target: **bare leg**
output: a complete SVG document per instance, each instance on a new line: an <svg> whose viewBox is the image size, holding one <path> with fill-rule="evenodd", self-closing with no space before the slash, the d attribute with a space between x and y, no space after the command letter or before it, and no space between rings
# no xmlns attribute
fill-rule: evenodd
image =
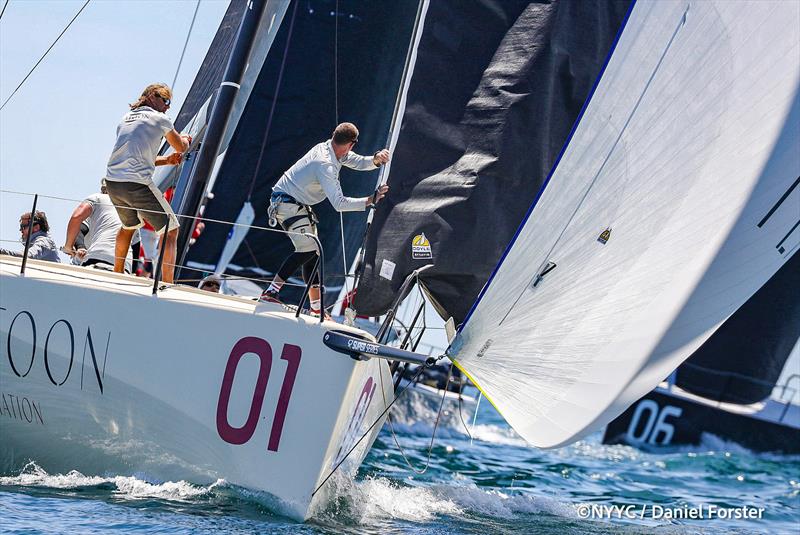
<svg viewBox="0 0 800 535"><path fill-rule="evenodd" d="M117 235L115 245L115 250L114 271L120 273L124 273L125 262L130 246L134 234L136 229L130 229L120 228Z"/></svg>
<svg viewBox="0 0 800 535"><path fill-rule="evenodd" d="M177 248L177 242L178 230L177 228L162 235L161 240L164 240L166 234L166 247L164 251L164 259L162 269L162 280L166 283L174 283L174 269L176 260ZM160 240L159 247L161 248L163 244Z"/></svg>
<svg viewBox="0 0 800 535"><path fill-rule="evenodd" d="M309 290L309 301L318 305L320 300L320 287L313 284Z"/></svg>

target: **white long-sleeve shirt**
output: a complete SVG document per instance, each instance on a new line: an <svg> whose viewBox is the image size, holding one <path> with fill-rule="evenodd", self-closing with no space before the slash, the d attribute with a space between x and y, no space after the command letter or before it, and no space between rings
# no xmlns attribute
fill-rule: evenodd
<svg viewBox="0 0 800 535"><path fill-rule="evenodd" d="M372 156L362 156L349 151L341 160L337 160L330 140L314 146L300 159L286 171L273 188L274 192L288 194L299 202L306 205L315 205L327 198L337 211L362 211L366 209L366 197L358 198L348 197L343 194L339 180L339 175L342 165L360 171L367 171L376 169Z"/></svg>

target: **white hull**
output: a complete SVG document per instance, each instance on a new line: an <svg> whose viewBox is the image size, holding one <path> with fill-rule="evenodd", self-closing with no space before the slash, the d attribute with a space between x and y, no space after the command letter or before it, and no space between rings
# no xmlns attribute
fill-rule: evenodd
<svg viewBox="0 0 800 535"><path fill-rule="evenodd" d="M299 521L308 518L326 491L311 496L343 456L379 417L393 397L391 376L384 360L356 361L323 346L322 337L328 327L368 336L361 331L289 313L277 306L212 294L185 287L169 288L152 297L150 281L77 267L29 261L25 276L19 276L19 259L4 257L0 259L0 426L0 471L17 470L31 459L51 473L78 470L85 474L132 474L152 480L183 480L204 485L219 479L264 493L278 511ZM353 475L383 424L376 424L338 471Z"/></svg>

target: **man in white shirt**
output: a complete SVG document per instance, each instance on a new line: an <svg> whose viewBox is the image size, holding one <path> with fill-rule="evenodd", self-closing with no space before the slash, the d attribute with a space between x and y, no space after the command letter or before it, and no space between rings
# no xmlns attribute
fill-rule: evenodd
<svg viewBox="0 0 800 535"><path fill-rule="evenodd" d="M308 283L318 256L316 244L309 234L317 235L316 218L311 207L327 198L337 211L363 211L379 202L387 194L388 186L382 184L370 197L352 198L344 195L339 180L339 173L343 165L359 171L373 170L389 161L389 150L383 149L368 157L351 152L358 139L358 129L351 123L342 123L335 128L331 139L316 145L286 171L273 188L268 213L272 227L277 221L288 234L296 250L283 263L267 290L261 296L262 301L280 303L278 295L285 281L302 267L303 279ZM320 282L316 272L309 294L312 313L320 314Z"/></svg>
<svg viewBox="0 0 800 535"><path fill-rule="evenodd" d="M173 282L179 223L169 204L153 182L152 177L156 165L178 165L182 159L182 153L188 149L191 139L187 136L181 136L175 129L171 120L165 114L171 103L172 92L166 84L150 84L142 93L137 101L130 105L131 111L125 115L117 128L117 139L108 164L106 178L108 193L118 213L122 226L116 237L114 271L122 272L134 232L146 221L167 241L164 259L162 281L169 283ZM157 156L164 136L176 152L167 156Z"/></svg>
<svg viewBox="0 0 800 535"><path fill-rule="evenodd" d="M101 193L96 193L88 197L75 208L68 224L65 245L62 250L67 254L74 257L80 254L75 248L75 242L80 232L82 223L88 221L89 231L85 237L86 248L80 259L82 266L104 265L108 268L113 268L115 264L115 254L116 238L122 226L119 216L107 192L105 181L101 185ZM126 272L131 272L132 256L129 250L123 263Z"/></svg>

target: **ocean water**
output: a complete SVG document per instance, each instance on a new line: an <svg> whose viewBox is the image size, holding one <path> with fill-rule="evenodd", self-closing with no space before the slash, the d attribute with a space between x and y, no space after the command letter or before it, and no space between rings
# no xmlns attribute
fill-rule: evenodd
<svg viewBox="0 0 800 535"><path fill-rule="evenodd" d="M437 432L428 464L428 453L435 412L421 400L412 399L399 408L392 426L385 426L354 482L339 486L336 497L309 522L301 525L271 512L264 497L221 481L205 487L182 482L147 482L125 474L98 477L78 473L48 474L31 461L21 472L0 476L0 533L308 533L425 534L456 533L496 534L575 533L800 533L800 457L756 454L710 437L701 448L646 453L626 446L603 446L599 434L563 449L543 451L526 445L485 402L480 405L475 426L468 414L460 415L453 409ZM705 518L668 518L695 510Z"/></svg>

